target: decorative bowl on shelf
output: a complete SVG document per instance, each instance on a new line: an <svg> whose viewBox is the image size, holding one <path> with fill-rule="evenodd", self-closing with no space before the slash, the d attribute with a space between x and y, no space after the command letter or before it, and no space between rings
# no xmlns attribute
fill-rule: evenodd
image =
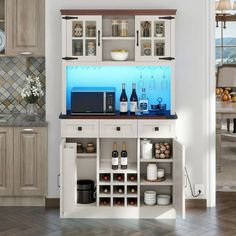
<svg viewBox="0 0 236 236"><path fill-rule="evenodd" d="M111 52L111 56L112 60L119 61L124 61L128 59L128 51L124 49L119 49L115 50L112 50Z"/></svg>

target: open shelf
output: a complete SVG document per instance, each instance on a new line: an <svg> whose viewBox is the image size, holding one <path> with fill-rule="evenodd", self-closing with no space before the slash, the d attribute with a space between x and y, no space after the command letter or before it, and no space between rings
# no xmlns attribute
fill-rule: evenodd
<svg viewBox="0 0 236 236"><path fill-rule="evenodd" d="M164 181L159 182L151 181L146 180L146 176L142 175L141 177L140 184L142 186L156 186L154 185L161 186L171 186L173 185L173 181L170 175L171 174L166 174L166 180Z"/></svg>
<svg viewBox="0 0 236 236"><path fill-rule="evenodd" d="M77 157L81 158L85 157L83 158L96 158L97 156L97 154L95 153L77 153Z"/></svg>
<svg viewBox="0 0 236 236"><path fill-rule="evenodd" d="M112 173L137 173L137 165L133 163L128 163L128 167L127 169L123 169L119 168L118 170L114 170L113 171L111 162L102 162L100 166L100 168L99 172L102 173L109 173L107 172Z"/></svg>
<svg viewBox="0 0 236 236"><path fill-rule="evenodd" d="M147 205L142 201L141 200L140 207L143 208L155 208L156 209L161 208L172 209L173 208L173 204L165 205L156 205L158 204L151 205Z"/></svg>
<svg viewBox="0 0 236 236"><path fill-rule="evenodd" d="M76 206L79 207L97 207L97 203L95 201L94 203L86 204L81 204L77 203Z"/></svg>
<svg viewBox="0 0 236 236"><path fill-rule="evenodd" d="M102 37L102 40L135 40L135 37Z"/></svg>
<svg viewBox="0 0 236 236"><path fill-rule="evenodd" d="M159 159L151 158L153 159L140 159L140 162L148 163L151 162L165 162L163 163L173 162L173 158Z"/></svg>

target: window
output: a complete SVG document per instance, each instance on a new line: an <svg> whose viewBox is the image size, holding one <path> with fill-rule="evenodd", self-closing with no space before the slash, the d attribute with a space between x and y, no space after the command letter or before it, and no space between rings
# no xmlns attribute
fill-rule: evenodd
<svg viewBox="0 0 236 236"><path fill-rule="evenodd" d="M219 22L219 27L216 28L216 66L223 64L236 64L236 21L227 21L226 24L226 29L223 28L223 22Z"/></svg>

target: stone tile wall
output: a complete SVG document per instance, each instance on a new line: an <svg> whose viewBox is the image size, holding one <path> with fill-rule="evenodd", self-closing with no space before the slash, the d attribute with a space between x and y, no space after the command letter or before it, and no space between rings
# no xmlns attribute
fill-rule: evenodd
<svg viewBox="0 0 236 236"><path fill-rule="evenodd" d="M24 86L26 82L26 78L28 75L35 76L39 76L45 95L45 58L38 58L19 56L17 57L0 57L0 112L18 112L25 113L27 105L26 101L21 97L21 91ZM37 104L37 110L40 114L45 112L45 96L38 100Z"/></svg>

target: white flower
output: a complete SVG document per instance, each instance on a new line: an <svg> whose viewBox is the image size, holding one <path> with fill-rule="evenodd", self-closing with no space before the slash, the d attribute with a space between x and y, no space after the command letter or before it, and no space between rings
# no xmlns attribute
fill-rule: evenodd
<svg viewBox="0 0 236 236"><path fill-rule="evenodd" d="M26 79L26 83L24 88L22 89L21 94L22 98L38 98L44 95L44 93L42 89L41 83L38 76L33 78L30 76L29 75Z"/></svg>

